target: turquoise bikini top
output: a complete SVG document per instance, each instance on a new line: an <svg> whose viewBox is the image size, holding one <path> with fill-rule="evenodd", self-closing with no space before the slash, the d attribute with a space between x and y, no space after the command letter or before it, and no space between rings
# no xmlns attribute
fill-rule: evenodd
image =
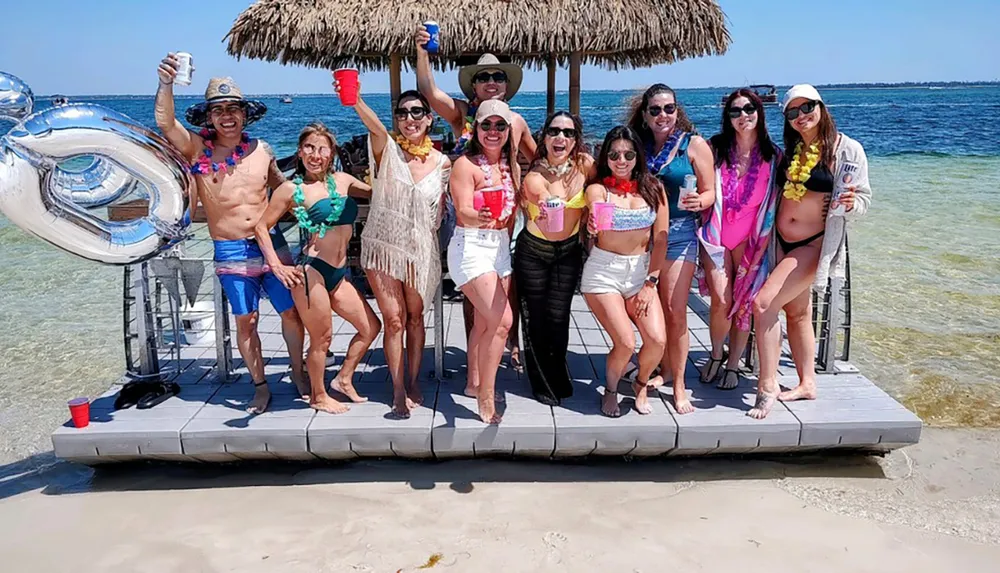
<svg viewBox="0 0 1000 573"><path fill-rule="evenodd" d="M354 224L358 214L358 206L356 201L351 197L339 195L336 190L336 184L332 175L328 175L326 180L328 197L319 200L307 208L304 204L304 194L301 187L303 179L296 177L293 181L295 188L293 199L296 205L292 210L298 221L300 227L311 233L318 234L320 238L324 237L328 229L337 226Z"/></svg>
<svg viewBox="0 0 1000 573"><path fill-rule="evenodd" d="M648 206L635 209L630 209L619 207L615 205L612 226L612 230L617 231L626 231L639 230L651 227L655 221L656 217L656 212ZM606 194L606 201L610 203L610 192L605 186Z"/></svg>

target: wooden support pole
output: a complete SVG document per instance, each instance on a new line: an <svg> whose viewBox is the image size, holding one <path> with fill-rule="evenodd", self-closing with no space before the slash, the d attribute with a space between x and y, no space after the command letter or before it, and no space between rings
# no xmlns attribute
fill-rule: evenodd
<svg viewBox="0 0 1000 573"><path fill-rule="evenodd" d="M580 71L582 56L581 52L577 51L570 54L569 85L570 112L578 116L580 112Z"/></svg>
<svg viewBox="0 0 1000 573"><path fill-rule="evenodd" d="M392 54L390 61L390 79L391 109L395 109L401 92L401 56L398 54Z"/></svg>
<svg viewBox="0 0 1000 573"><path fill-rule="evenodd" d="M547 115L551 115L555 111L556 89L556 60L554 55L550 55L547 60L547 96L546 103Z"/></svg>

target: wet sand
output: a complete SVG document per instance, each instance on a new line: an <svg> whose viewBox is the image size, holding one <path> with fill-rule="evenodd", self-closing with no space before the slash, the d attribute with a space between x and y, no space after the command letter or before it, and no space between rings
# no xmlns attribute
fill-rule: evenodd
<svg viewBox="0 0 1000 573"><path fill-rule="evenodd" d="M94 470L41 456L0 467L0 549L5 571L183 572L248 571L315 572L393 572L404 571L525 572L825 571L995 571L1000 558L1000 431L926 429L921 443L885 457L829 455L770 459L597 460L584 463L483 460L434 463L366 461L340 465L138 466Z"/></svg>

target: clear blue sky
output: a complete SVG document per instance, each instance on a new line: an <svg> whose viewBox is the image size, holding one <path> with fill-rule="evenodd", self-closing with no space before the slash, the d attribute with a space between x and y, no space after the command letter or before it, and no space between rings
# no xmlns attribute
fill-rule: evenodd
<svg viewBox="0 0 1000 573"><path fill-rule="evenodd" d="M828 2L721 0L733 40L728 54L620 73L585 66L582 75L582 89L631 88L662 80L676 87L730 86L761 82L781 84L803 83L1000 80L1000 37L996 27L1000 17L1000 0L842 0L836 4ZM46 0L39 2L6 2L3 9L4 29L0 38L0 69L19 76L39 94L152 94L156 87L155 66L167 51L190 51L198 67L191 93L199 93L212 75L232 75L247 93L323 93L329 91L330 75L319 70L255 61L237 61L226 54L223 38L237 15L253 2L246 0L173 0L166 2L138 0ZM388 91L388 75L372 72L363 78L367 91ZM527 72L523 90L545 90L544 72ZM451 92L457 89L455 71L438 75L440 85ZM567 71L560 70L557 87L567 89ZM413 85L412 75L403 78L404 89Z"/></svg>

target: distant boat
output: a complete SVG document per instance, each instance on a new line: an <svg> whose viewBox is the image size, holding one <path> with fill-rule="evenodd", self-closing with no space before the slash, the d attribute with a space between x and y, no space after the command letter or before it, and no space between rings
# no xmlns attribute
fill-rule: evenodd
<svg viewBox="0 0 1000 573"><path fill-rule="evenodd" d="M286 95L281 99L281 103L288 104L292 103L293 101L291 97Z"/></svg>
<svg viewBox="0 0 1000 573"><path fill-rule="evenodd" d="M747 86L757 94L765 105L776 105L778 102L776 86L768 84L760 84ZM725 104L728 94L722 96L721 103Z"/></svg>
<svg viewBox="0 0 1000 573"><path fill-rule="evenodd" d="M63 96L54 96L51 101L52 105L55 106L66 105L69 101L67 97Z"/></svg>

